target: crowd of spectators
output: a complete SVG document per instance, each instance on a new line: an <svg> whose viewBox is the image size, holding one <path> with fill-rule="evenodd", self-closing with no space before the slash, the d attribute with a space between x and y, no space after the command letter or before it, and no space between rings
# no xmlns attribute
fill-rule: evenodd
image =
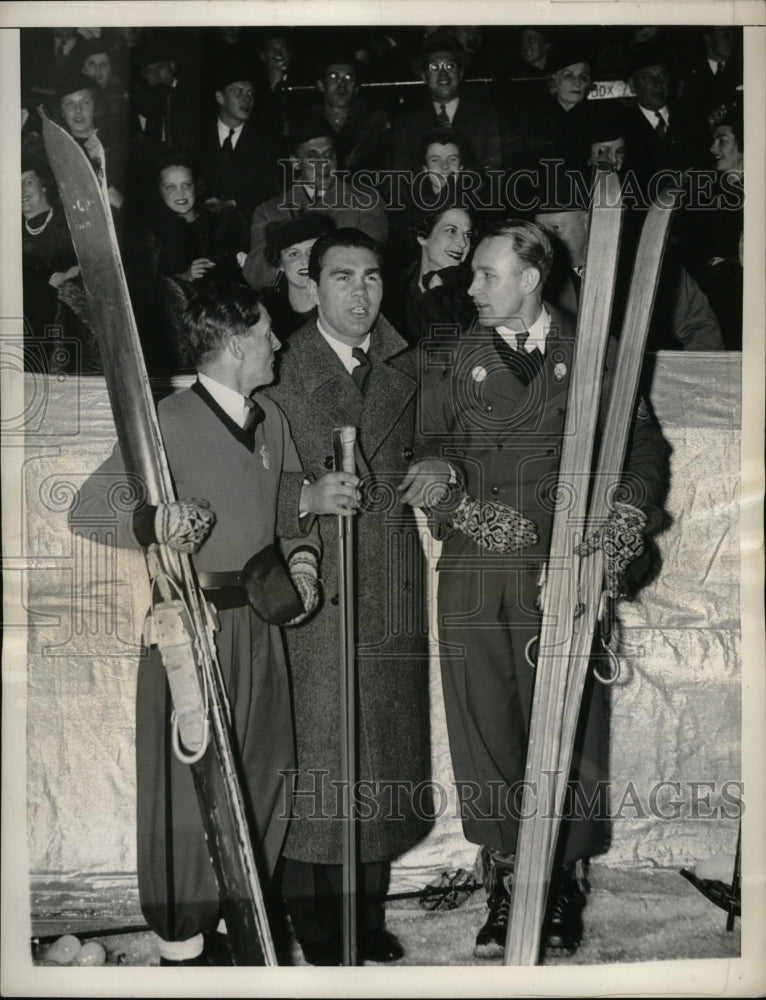
<svg viewBox="0 0 766 1000"><path fill-rule="evenodd" d="M76 261L42 141L41 111L70 131L105 181L150 374L177 371L174 330L190 289L213 274L261 288L273 304L276 333L283 339L312 311L305 295L306 256L313 240L331 226L357 226L384 246L385 313L413 345L436 323L470 324L474 316L468 295L471 251L484 226L501 216L539 217L557 239L559 262L574 282L580 275L563 230L587 227L585 191L596 167L619 171L629 216L637 223L662 183L681 182L685 194L675 219L663 280L670 303L652 341L657 349L742 349L743 103L742 32L732 27L441 27L433 28L34 28L21 31L23 275L25 321L35 363L56 367L51 329L80 340L80 371L98 371L98 359ZM625 227L628 246L637 227Z"/></svg>

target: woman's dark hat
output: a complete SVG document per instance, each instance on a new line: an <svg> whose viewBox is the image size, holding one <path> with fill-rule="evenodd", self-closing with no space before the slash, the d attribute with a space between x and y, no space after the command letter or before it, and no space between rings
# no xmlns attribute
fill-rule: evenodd
<svg viewBox="0 0 766 1000"><path fill-rule="evenodd" d="M317 238L335 228L331 217L321 212L309 212L301 216L281 222L272 222L267 224L265 228L265 236L267 247L275 253L295 244L311 239Z"/></svg>

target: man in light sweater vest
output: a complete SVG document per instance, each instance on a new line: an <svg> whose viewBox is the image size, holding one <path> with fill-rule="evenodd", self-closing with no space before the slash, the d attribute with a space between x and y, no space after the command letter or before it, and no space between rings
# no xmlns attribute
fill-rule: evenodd
<svg viewBox="0 0 766 1000"><path fill-rule="evenodd" d="M301 619L318 603L317 563L321 545L312 519L299 517L304 476L286 419L276 404L254 390L271 382L278 341L257 294L247 287L210 283L189 302L184 321L185 353L199 375L192 387L161 400L158 410L163 440L179 500L155 507L144 504L129 512L114 511L108 498L126 477L119 448L83 485L69 514L70 530L131 548L158 542L190 553L205 596L215 607L218 627L214 637L232 711L235 743L240 751L244 798L250 810L255 845L264 873L271 875L281 850L289 819L294 742L287 668L279 625L265 622L246 587L245 564L279 540L296 593L292 595ZM159 940L160 965L214 965L233 964L226 937L218 931L220 902L189 767L178 761L170 746L168 718L172 708L159 649L152 644L139 664L136 714L138 875L142 913Z"/></svg>

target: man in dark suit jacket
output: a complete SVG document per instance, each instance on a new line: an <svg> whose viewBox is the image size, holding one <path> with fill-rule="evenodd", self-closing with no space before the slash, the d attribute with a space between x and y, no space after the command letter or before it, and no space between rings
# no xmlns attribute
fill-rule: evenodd
<svg viewBox="0 0 766 1000"><path fill-rule="evenodd" d="M222 67L215 93L218 113L214 121L208 122L200 136L198 151L201 170L207 186L208 203L212 205L222 202L233 204L249 219L255 207L278 192L280 143L272 129L254 117L255 98L256 90L251 67L234 63Z"/></svg>
<svg viewBox="0 0 766 1000"><path fill-rule="evenodd" d="M633 171L645 197L651 196L651 181L661 170L681 171L706 165L692 143L682 110L671 99L671 78L668 57L660 47L650 42L635 45L631 55L631 68L630 79L636 94L636 105L626 112L625 136L629 152L626 166Z"/></svg>
<svg viewBox="0 0 766 1000"><path fill-rule="evenodd" d="M542 300L542 290L553 256L551 243L539 225L510 219L495 223L476 249L472 262L473 281L469 289L480 319L455 345L449 366L420 391L419 430L424 438L415 455L451 467L457 495L450 505L430 503L433 531L444 542L438 568L438 618L446 717L456 784L467 791L461 810L465 838L483 847L488 859L488 916L476 939L474 954L482 958L500 957L505 946L520 816L515 794L523 783L535 676L528 653L538 639L542 616L538 606L540 573L548 558L574 350L574 321ZM662 523L661 505L667 448L645 404L640 403L633 419L630 456L622 485L633 484L630 503L615 503L615 521L624 519L626 545L606 589L620 593L619 577L642 547L643 533L655 531ZM573 951L581 941L585 900L579 863L604 849L605 817L596 810L585 815L575 809L561 828L559 853L543 929L545 946ZM571 783L591 803L605 777L601 741L606 729L603 690L590 676L584 694ZM614 351L607 351L602 408L607 397Z"/></svg>
<svg viewBox="0 0 766 1000"><path fill-rule="evenodd" d="M468 61L468 55L450 35L434 34L426 42L414 67L428 89L428 100L401 115L393 122L394 156L393 165L395 169L421 170L422 165L416 162L418 151L424 134L440 126L450 126L466 138L470 144L478 166L484 169L501 167L502 163L499 122L495 111L484 101L461 95L460 88Z"/></svg>

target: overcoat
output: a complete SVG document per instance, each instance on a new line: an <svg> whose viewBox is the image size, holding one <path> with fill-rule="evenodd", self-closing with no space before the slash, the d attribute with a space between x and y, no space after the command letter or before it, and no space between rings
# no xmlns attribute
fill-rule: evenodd
<svg viewBox="0 0 766 1000"><path fill-rule="evenodd" d="M400 504L396 488L411 463L416 403L416 357L386 320L380 316L372 332L369 354L372 366L363 395L313 321L293 333L283 354L278 382L268 390L287 416L304 471L312 480L333 468L332 429L345 424L357 427L360 454L365 465L363 509L355 516L358 701L358 761L361 862L388 860L412 846L430 828L428 790L423 784L429 776L429 728L427 622L421 544L412 508ZM337 517L327 515L318 517L323 548L321 573L324 600L318 614L286 634L293 687L298 766L294 812L284 854L296 860L327 864L341 864L343 824L335 795L341 772L338 562Z"/></svg>

